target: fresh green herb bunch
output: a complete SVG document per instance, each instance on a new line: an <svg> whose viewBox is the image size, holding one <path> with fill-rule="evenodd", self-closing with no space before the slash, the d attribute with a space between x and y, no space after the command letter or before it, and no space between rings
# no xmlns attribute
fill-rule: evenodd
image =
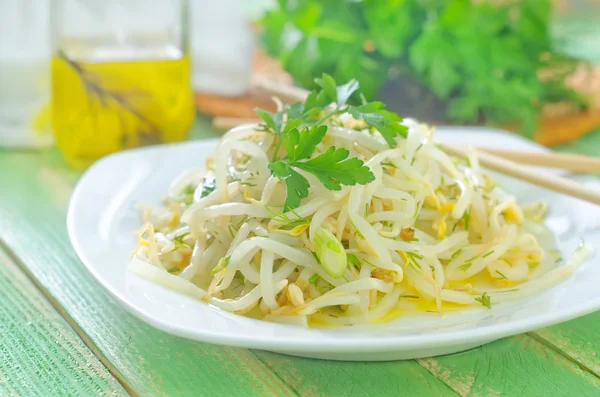
<svg viewBox="0 0 600 397"><path fill-rule="evenodd" d="M424 85L447 104L448 116L458 122L477 122L483 120L493 124L517 123L523 133L531 134L536 126L537 116L545 104L568 100L584 108L586 100L565 86L565 80L573 71L577 61L553 51L550 34L551 0L487 1L463 0L362 0L279 0L276 8L266 14L263 20L263 43L268 53L279 58L285 68L301 86L314 88L313 78L325 72L342 81L357 78L367 98L373 98L387 79L389 70L399 70Z"/></svg>
<svg viewBox="0 0 600 397"><path fill-rule="evenodd" d="M367 184L375 179L374 175L361 159L354 157L349 157L350 153L347 149L330 146L323 152L313 157L316 148L326 135L328 128L327 121L338 114L349 113L355 120L363 120L368 128L376 129L391 147L395 147L397 136L407 137L407 128L401 124L402 119L395 113L387 111L384 104L380 102L366 102L363 95L362 105L353 106L346 103L357 92L359 85L355 79L338 87L331 76L325 74L314 80L320 89L311 92L304 102L298 102L287 105L275 114L259 108L254 111L263 120L262 129L275 135L276 143L269 167L273 175L285 182L286 188L285 210L290 211L299 206L301 199L307 197L309 193L310 183L299 171L312 174L329 190L338 191L345 185Z"/></svg>

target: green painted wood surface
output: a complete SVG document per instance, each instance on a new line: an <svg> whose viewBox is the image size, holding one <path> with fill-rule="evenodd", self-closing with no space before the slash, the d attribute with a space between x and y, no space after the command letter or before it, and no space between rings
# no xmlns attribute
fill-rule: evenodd
<svg viewBox="0 0 600 397"><path fill-rule="evenodd" d="M17 266L0 250L0 395L5 397L12 396L42 396L52 389L53 395L110 396L124 396L128 394L123 388L73 330Z"/></svg>
<svg viewBox="0 0 600 397"><path fill-rule="evenodd" d="M370 362L340 362L293 357L267 352L258 351L254 353L270 368L274 371L301 395L306 396L337 396L378 397L383 395L418 396L457 396L454 391L434 376L426 369L418 365L413 361L403 361L378 363Z"/></svg>
<svg viewBox="0 0 600 397"><path fill-rule="evenodd" d="M519 391L535 394L563 395L568 388L582 395L600 395L596 353L600 351L600 340L586 328L594 324L600 325L600 319L595 315L527 335L508 338L465 353L433 359L383 363L344 363L303 359L262 352L254 352L191 342L167 335L144 324L125 312L96 285L77 258L68 241L65 224L66 205L79 174L66 170L57 152L36 153L0 151L0 182L10 188L0 190L0 239L20 260L42 289L64 313L81 337L122 382L141 395L339 395L346 396L398 394L411 395L488 395L487 390L506 395ZM206 120L199 120L193 137L218 136L208 128ZM532 379L523 378L531 372ZM577 326L578 322L586 322L584 326Z"/></svg>
<svg viewBox="0 0 600 397"><path fill-rule="evenodd" d="M550 343L558 349L566 354L574 361L579 363L582 367L591 372L598 374L600 373L600 351L599 347L600 335L600 312L599 312L562 324L536 331L536 337L541 341Z"/></svg>
<svg viewBox="0 0 600 397"><path fill-rule="evenodd" d="M504 395L508 396L533 397L545 395L552 396L600 396L600 380L596 374L590 373L558 353L552 348L538 342L527 335L523 334L482 346L465 353L417 360L433 374L443 381L461 396L480 397Z"/></svg>
<svg viewBox="0 0 600 397"><path fill-rule="evenodd" d="M0 240L18 257L40 286L65 312L82 337L88 341L95 353L107 361L116 375L140 395L152 395L286 396L295 395L293 391L249 351L193 342L170 336L143 323L127 313L94 282L74 253L67 236L65 221L67 204L78 174L66 171L59 156L54 152L38 154L27 152L0 152L0 178L3 188L0 194ZM18 343L11 349L19 349ZM35 376L34 372L27 375Z"/></svg>

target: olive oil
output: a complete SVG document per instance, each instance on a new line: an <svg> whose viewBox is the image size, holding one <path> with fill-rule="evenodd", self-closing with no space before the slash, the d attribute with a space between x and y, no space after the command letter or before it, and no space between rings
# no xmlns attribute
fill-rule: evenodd
<svg viewBox="0 0 600 397"><path fill-rule="evenodd" d="M186 137L194 118L194 111L191 82L190 57L186 55L172 58L160 57L156 59L127 60L75 61L63 53L58 53L52 60L52 122L56 141L68 163L76 167L85 167L104 155L123 149L159 143L181 141Z"/></svg>

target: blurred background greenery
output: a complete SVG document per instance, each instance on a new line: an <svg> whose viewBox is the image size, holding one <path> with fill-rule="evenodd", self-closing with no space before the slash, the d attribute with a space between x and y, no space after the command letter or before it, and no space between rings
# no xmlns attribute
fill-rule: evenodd
<svg viewBox="0 0 600 397"><path fill-rule="evenodd" d="M365 96L384 100L394 110L429 122L466 124L481 123L509 128L532 138L537 131L542 143L554 143L578 136L600 124L595 97L598 93L596 62L600 61L600 22L597 3L590 1L520 0L516 1L422 0L367 0L359 1L337 0L280 0L267 6L268 10L260 19L261 44L270 56L277 58L296 84L309 88L314 87L314 78L324 72L331 74L339 81L358 78ZM540 137L556 126L569 129L551 139Z"/></svg>

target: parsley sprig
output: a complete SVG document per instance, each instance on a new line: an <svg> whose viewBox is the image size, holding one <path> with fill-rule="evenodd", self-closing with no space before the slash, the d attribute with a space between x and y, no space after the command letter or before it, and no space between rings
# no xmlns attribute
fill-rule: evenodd
<svg viewBox="0 0 600 397"><path fill-rule="evenodd" d="M273 175L286 183L286 199L283 210L288 211L298 207L302 198L308 197L310 183L298 170L315 175L328 190L337 191L343 186L365 185L376 178L363 161L355 157L351 157L348 149L331 146L317 156L311 158L327 133L328 127L325 123L332 117L344 113L348 113L357 120L362 120L371 129L376 129L384 138L390 147L395 147L397 136L406 136L406 127L401 124L402 119L394 113L387 111L381 102L364 103L358 106L348 105L348 100L358 91L358 82L354 79L343 85L337 86L333 78L326 74L314 81L322 88L310 93L304 102L298 102L287 105L280 111L272 113L262 109L254 110L263 121L262 128L276 136L276 144L269 167ZM282 145L287 154L280 159L280 153Z"/></svg>

